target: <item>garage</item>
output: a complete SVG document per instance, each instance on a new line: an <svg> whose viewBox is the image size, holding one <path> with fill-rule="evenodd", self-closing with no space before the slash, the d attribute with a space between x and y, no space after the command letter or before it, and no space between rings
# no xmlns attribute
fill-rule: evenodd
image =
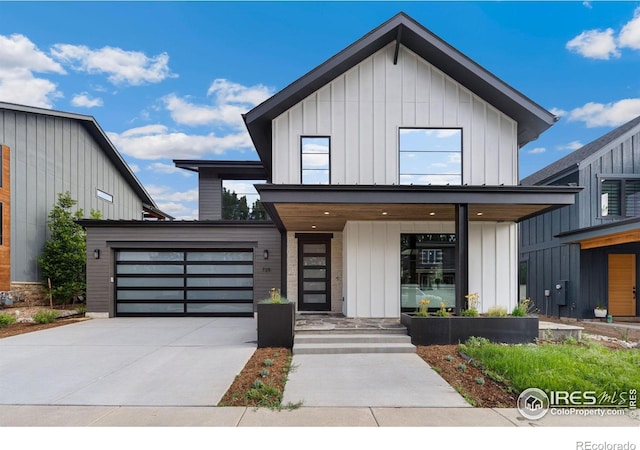
<svg viewBox="0 0 640 450"><path fill-rule="evenodd" d="M115 316L253 316L254 280L254 254L252 248L191 249L177 250L164 248L152 250L124 249L115 249Z"/></svg>

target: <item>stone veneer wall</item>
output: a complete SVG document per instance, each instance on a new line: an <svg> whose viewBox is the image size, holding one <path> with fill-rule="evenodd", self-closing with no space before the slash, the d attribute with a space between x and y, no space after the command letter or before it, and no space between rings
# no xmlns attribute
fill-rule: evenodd
<svg viewBox="0 0 640 450"><path fill-rule="evenodd" d="M342 286L343 266L343 255L342 244L343 246L342 232L333 232L333 238L331 241L331 312L341 313L343 305L343 290ZM298 278L298 241L295 237L296 232L287 232L287 298L296 303L296 309L297 311Z"/></svg>
<svg viewBox="0 0 640 450"><path fill-rule="evenodd" d="M18 293L19 299L22 301L26 301L38 303L41 302L48 302L48 294L47 289L43 283L29 282L11 282L11 291Z"/></svg>

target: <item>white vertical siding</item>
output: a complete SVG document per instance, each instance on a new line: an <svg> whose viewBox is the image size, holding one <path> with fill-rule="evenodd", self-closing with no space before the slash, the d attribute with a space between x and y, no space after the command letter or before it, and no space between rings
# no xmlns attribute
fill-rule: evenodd
<svg viewBox="0 0 640 450"><path fill-rule="evenodd" d="M326 85L278 117L273 122L273 183L297 184L300 179L300 135L331 135L331 178L333 184L398 184L398 127L461 127L463 131L463 183L478 185L514 185L518 183L517 123L409 50L402 46L397 65L393 64L394 44L390 44Z"/></svg>
<svg viewBox="0 0 640 450"><path fill-rule="evenodd" d="M480 311L484 311L493 306L504 306L510 312L516 304L518 295L517 276L517 225L512 223L476 222L471 222L469 226L469 292L477 292L480 296Z"/></svg>

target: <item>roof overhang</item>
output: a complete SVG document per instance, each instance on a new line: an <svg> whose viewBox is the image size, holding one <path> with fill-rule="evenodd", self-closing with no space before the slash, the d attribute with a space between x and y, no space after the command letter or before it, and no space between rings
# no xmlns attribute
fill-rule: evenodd
<svg viewBox="0 0 640 450"><path fill-rule="evenodd" d="M455 221L455 204L469 204L469 220L474 221L517 222L560 207L573 204L575 196L582 188L562 186L553 187L493 186L398 186L354 185L285 185L264 184L256 186L262 202L271 217L281 230L312 231L333 231L342 230L347 221Z"/></svg>
<svg viewBox="0 0 640 450"><path fill-rule="evenodd" d="M579 244L582 250L605 247L623 244L640 242L640 218L631 218L586 228L558 234L556 237L561 239L564 244Z"/></svg>
<svg viewBox="0 0 640 450"><path fill-rule="evenodd" d="M219 178L235 180L266 180L267 176L265 168L262 162L258 161L243 161L199 160L172 160L177 167L199 173L205 171L215 173Z"/></svg>
<svg viewBox="0 0 640 450"><path fill-rule="evenodd" d="M511 87L482 67L435 35L404 13L399 13L360 39L244 115L244 120L255 147L267 170L271 171L272 120L366 58L394 41L408 48L489 103L518 122L518 143L520 147L535 139L558 120L554 115L518 91Z"/></svg>

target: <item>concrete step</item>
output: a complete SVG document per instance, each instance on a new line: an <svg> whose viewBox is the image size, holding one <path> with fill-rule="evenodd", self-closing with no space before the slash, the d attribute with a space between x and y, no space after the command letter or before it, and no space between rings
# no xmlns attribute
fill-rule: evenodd
<svg viewBox="0 0 640 450"><path fill-rule="evenodd" d="M378 334L381 335L407 335L407 327L401 326L390 328L342 328L328 327L324 328L315 326L311 327L300 326L296 326L295 331L296 335L317 335L321 334L328 335L336 334L345 335L359 335L363 334L368 335Z"/></svg>
<svg viewBox="0 0 640 450"><path fill-rule="evenodd" d="M561 341L571 337L579 341L581 340L582 336L583 327L549 322L539 321L539 340L550 341Z"/></svg>
<svg viewBox="0 0 640 450"><path fill-rule="evenodd" d="M338 334L335 333L331 334L296 334L294 338L294 344L314 344L363 343L411 343L411 337L405 334Z"/></svg>
<svg viewBox="0 0 640 450"><path fill-rule="evenodd" d="M416 353L416 347L409 343L305 343L301 344L294 344L293 351L293 355L314 354L341 354L384 353Z"/></svg>
<svg viewBox="0 0 640 450"><path fill-rule="evenodd" d="M416 349L414 345L412 345L410 336L397 334L382 334L378 333L370 334L345 334L341 333L325 334L299 334L297 333L294 338L293 354L329 354L362 353L415 353Z"/></svg>

